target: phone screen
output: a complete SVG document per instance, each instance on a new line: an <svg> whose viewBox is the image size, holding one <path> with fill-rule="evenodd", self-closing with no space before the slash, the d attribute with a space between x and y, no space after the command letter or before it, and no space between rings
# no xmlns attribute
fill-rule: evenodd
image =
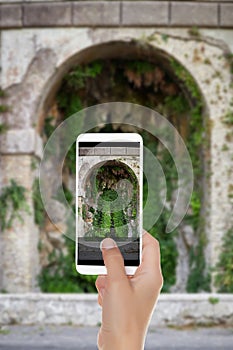
<svg viewBox="0 0 233 350"><path fill-rule="evenodd" d="M141 199L140 192L141 175L140 168L140 142L119 142L115 141L107 142L80 142L77 142L77 179L78 183L77 190L77 202L78 218L77 226L78 244L77 265L104 265L100 245L101 242L104 238L109 237L115 240L123 256L124 260L125 266L138 266L140 259L140 203Z"/></svg>

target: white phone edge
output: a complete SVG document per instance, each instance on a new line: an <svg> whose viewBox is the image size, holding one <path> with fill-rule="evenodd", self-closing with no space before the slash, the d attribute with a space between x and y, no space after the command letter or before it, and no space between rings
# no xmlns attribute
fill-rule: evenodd
<svg viewBox="0 0 233 350"><path fill-rule="evenodd" d="M86 142L97 142L99 141L104 142L109 141L114 142L121 141L140 142L140 181L139 188L140 196L140 215L141 217L140 222L139 251L139 264L140 266L142 255L142 207L143 197L142 193L143 185L143 139L139 134L135 133L84 133L86 134L81 134L77 137L76 144L81 141ZM76 219L76 229L75 252L75 264L77 272L88 275L97 275L101 274L106 275L107 271L105 266L93 265L77 265L78 259L78 214L78 170L78 147L76 147L76 213L75 211ZM125 270L127 275L134 275L138 267L139 266L125 266Z"/></svg>

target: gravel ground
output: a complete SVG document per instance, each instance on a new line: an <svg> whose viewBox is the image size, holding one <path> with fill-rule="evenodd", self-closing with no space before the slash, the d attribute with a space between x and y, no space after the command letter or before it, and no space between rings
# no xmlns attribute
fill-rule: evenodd
<svg viewBox="0 0 233 350"><path fill-rule="evenodd" d="M75 350L96 350L96 340L98 329L97 327L84 327L62 326L18 326L5 326L0 329L0 349L3 350ZM233 350L233 328L226 328L214 327L212 328L195 328L179 330L172 328L164 328L150 329L146 342L145 350L194 350L198 349L207 350Z"/></svg>

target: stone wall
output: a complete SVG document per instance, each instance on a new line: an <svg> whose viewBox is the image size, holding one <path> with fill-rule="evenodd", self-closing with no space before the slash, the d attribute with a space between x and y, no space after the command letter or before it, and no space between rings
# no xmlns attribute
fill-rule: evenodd
<svg viewBox="0 0 233 350"><path fill-rule="evenodd" d="M98 326L101 321L101 309L97 302L97 294L91 294L87 295L81 294L44 294L0 295L0 325L12 324L35 325L63 325L63 324L83 326ZM233 326L233 295L213 294L162 294L159 298L156 308L150 323L151 328L162 326L182 326L195 325L200 326L223 325Z"/></svg>
<svg viewBox="0 0 233 350"><path fill-rule="evenodd" d="M9 5L6 1L1 1L0 12L0 28L40 27L91 26L172 26L183 26L188 27L193 26L216 27L232 27L233 17L233 5L229 0L221 1L76 1L78 2L58 1L41 2L33 1L17 1L13 4Z"/></svg>
<svg viewBox="0 0 233 350"><path fill-rule="evenodd" d="M0 63L1 67L0 78L0 86L8 95L0 100L10 108L0 115L0 123L7 125L8 129L5 134L0 135L0 188L6 186L12 177L16 179L28 190L28 202L31 208L31 215L22 212L23 223L16 222L9 232L1 233L1 266L0 289L5 289L10 292L23 292L36 290L35 280L38 256L37 250L38 230L33 221L32 192L32 182L36 175L31 165L31 159L39 160L41 156L42 139L39 135L43 121L63 76L74 64L93 60L99 58L127 56L131 49L144 57L163 53L181 63L194 78L201 91L205 104L205 119L210 135L209 156L211 155L208 178L205 184L206 202L206 228L208 243L206 254L207 262L213 267L217 262L223 235L233 223L232 212L229 189L233 183L233 145L229 138L229 125L223 123L223 118L232 108L232 97L229 55L233 53L232 3L227 1L211 1L207 2L197 1L164 1L110 2L104 1L52 2L16 2L0 3L1 48ZM192 25L201 26L196 34L189 30Z"/></svg>

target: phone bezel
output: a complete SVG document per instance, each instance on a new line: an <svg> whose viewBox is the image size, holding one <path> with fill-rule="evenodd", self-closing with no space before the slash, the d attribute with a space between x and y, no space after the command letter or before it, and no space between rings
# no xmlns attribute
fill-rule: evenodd
<svg viewBox="0 0 233 350"><path fill-rule="evenodd" d="M139 236L139 264L141 263L142 247L142 204L143 196L142 198L143 174L143 139L139 134L135 133L87 133L79 135L76 141L76 234L75 261L76 269L79 273L83 274L94 275L103 274L107 274L106 266L94 265L86 265L78 264L78 215L78 159L79 151L78 142L108 142L106 141L115 142L119 141L124 142L140 142L140 172L139 195L139 209L140 213L139 228L140 235ZM127 275L133 275L138 267L139 266L125 266L125 270Z"/></svg>

